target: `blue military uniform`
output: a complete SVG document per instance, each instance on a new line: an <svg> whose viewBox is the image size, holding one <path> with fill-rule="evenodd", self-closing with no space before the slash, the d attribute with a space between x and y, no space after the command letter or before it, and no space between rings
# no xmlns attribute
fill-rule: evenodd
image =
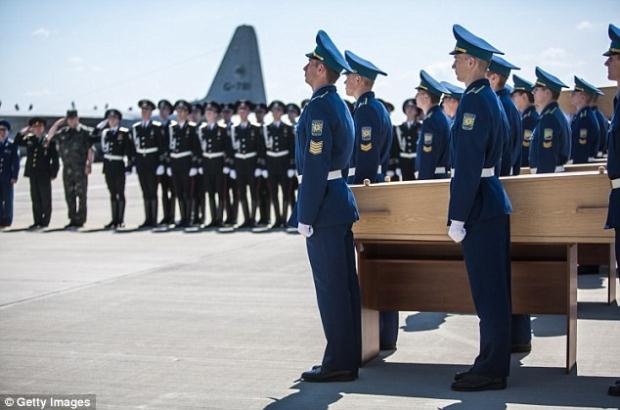
<svg viewBox="0 0 620 410"><path fill-rule="evenodd" d="M7 135L4 141L0 142L0 228L7 227L12 224L13 214L13 205L14 189L11 181L18 179L20 166L18 148L16 144L9 140L8 133L11 127L9 122L4 120L0 120L0 127L6 128Z"/></svg>
<svg viewBox="0 0 620 410"><path fill-rule="evenodd" d="M446 97L454 99L460 101L464 92L464 89L460 87L450 83L446 81L441 81L440 84L448 91L444 95L444 102ZM446 114L448 120L451 127L454 122L454 118Z"/></svg>
<svg viewBox="0 0 620 410"><path fill-rule="evenodd" d="M480 352L469 372L457 376L452 388L456 390L479 390L505 387L505 377L509 374L511 337L510 248L509 215L511 211L511 203L496 173L502 155L504 126L501 116L501 105L487 79L481 78L468 85L458 108L451 134L453 172L450 186L449 219L451 224L457 226L463 224L466 231L462 244L474 303L480 320ZM452 54L464 53L488 62L493 54L501 52L460 26L456 24L452 30L458 42Z"/></svg>
<svg viewBox="0 0 620 410"><path fill-rule="evenodd" d="M522 128L521 116L511 98L511 90L506 86L500 90L497 90L496 93L500 101L507 118L508 124L508 141L505 145L502 157L501 176L510 175L520 175L523 131ZM507 79L510 75L511 70L518 70L520 68L494 54L489 67L489 71L500 75Z"/></svg>
<svg viewBox="0 0 620 410"><path fill-rule="evenodd" d="M439 105L435 105L427 112L422 124L416 152L416 159L417 179L423 180L432 179L446 178L450 163L449 148L450 122ZM420 71L420 85L415 89L425 91L441 98L443 94L449 92L440 83L423 70Z"/></svg>
<svg viewBox="0 0 620 410"><path fill-rule="evenodd" d="M599 145L597 153L597 157L602 157L607 151L607 138L609 127L609 121L597 106L595 103L591 107L594 114L597 120L599 127Z"/></svg>
<svg viewBox="0 0 620 410"><path fill-rule="evenodd" d="M598 152L600 137L600 129L598 121L594 112L591 106L584 106L573 117L571 123L571 160L575 163L586 163L594 160ZM595 87L579 77L575 76L575 85L574 92L582 92L590 94L592 97L603 94Z"/></svg>
<svg viewBox="0 0 620 410"><path fill-rule="evenodd" d="M360 218L354 197L346 182L349 163L353 151L355 139L353 119L345 103L340 97L334 85L325 85L315 90L310 101L304 109L297 124L296 155L296 164L300 182L296 207L291 220L298 228L302 225L310 226L313 232L306 239L307 250L313 274L319 308L327 344L321 366L303 374L304 381L336 381L339 372L346 372L347 377L356 378L361 359L361 310L358 277L356 273L354 245L351 225ZM327 34L321 30L316 37L317 47L306 57L318 60L337 72L352 70ZM335 375L331 380L321 379L322 375Z"/></svg>
<svg viewBox="0 0 620 410"><path fill-rule="evenodd" d="M570 132L569 125L564 115L561 110L557 101L553 101L543 108L541 113L539 122L534 132L530 149L530 159L529 157L530 168L537 173L544 173L561 172L564 166L570 158ZM558 92L563 88L569 88L561 80L536 66L536 73L537 79L535 87L545 87Z"/></svg>
<svg viewBox="0 0 620 410"><path fill-rule="evenodd" d="M521 113L522 135L521 139L522 143L521 148L521 166L529 166L529 154L533 133L539 120L539 115L534 105L532 104ZM514 86L511 95L518 91L527 93L531 96L533 84L526 80L518 76L513 74L513 78Z"/></svg>

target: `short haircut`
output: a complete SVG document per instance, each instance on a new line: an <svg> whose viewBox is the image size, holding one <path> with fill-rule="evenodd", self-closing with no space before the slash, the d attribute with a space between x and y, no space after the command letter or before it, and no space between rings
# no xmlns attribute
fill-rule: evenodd
<svg viewBox="0 0 620 410"><path fill-rule="evenodd" d="M519 94L517 95L521 95L525 94L526 95L529 102L533 104L534 102L534 98L532 93L524 90L517 90L513 92Z"/></svg>
<svg viewBox="0 0 620 410"><path fill-rule="evenodd" d="M439 104L441 97L433 93L428 93L429 96L432 104L434 105Z"/></svg>
<svg viewBox="0 0 620 410"><path fill-rule="evenodd" d="M549 89L550 93L551 92L553 100L558 100L560 96L560 91Z"/></svg>
<svg viewBox="0 0 620 410"><path fill-rule="evenodd" d="M335 84L339 78L340 77L340 73L332 69L326 65L324 63L324 66L326 70L326 75L327 81L331 84Z"/></svg>

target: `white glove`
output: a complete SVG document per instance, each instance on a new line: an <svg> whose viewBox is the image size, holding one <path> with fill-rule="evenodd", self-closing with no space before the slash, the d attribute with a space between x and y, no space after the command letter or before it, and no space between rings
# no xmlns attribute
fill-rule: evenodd
<svg viewBox="0 0 620 410"><path fill-rule="evenodd" d="M105 119L103 120L96 125L96 128L100 130L104 128L107 124L107 119Z"/></svg>
<svg viewBox="0 0 620 410"><path fill-rule="evenodd" d="M165 173L165 169L163 165L159 165L157 168L156 173L157 176L160 176L164 174Z"/></svg>
<svg viewBox="0 0 620 410"><path fill-rule="evenodd" d="M463 241L466 235L466 230L464 226L464 222L461 221L451 220L451 225L450 225L448 234L455 243L459 243Z"/></svg>
<svg viewBox="0 0 620 410"><path fill-rule="evenodd" d="M231 170L230 169L230 168L226 166L224 167L223 168L223 173L227 175L229 174Z"/></svg>
<svg viewBox="0 0 620 410"><path fill-rule="evenodd" d="M531 168L530 171L531 174L536 174L537 172L537 168Z"/></svg>
<svg viewBox="0 0 620 410"><path fill-rule="evenodd" d="M268 170L263 170L262 173L262 177L265 179L269 178L268 177Z"/></svg>
<svg viewBox="0 0 620 410"><path fill-rule="evenodd" d="M262 174L262 170L258 168L256 168L254 173L254 177L260 177Z"/></svg>
<svg viewBox="0 0 620 410"><path fill-rule="evenodd" d="M419 171L415 171L414 174L415 178L418 179L419 175Z"/></svg>
<svg viewBox="0 0 620 410"><path fill-rule="evenodd" d="M390 170L388 170L386 174L388 176L391 178L394 177L395 174L394 171Z"/></svg>
<svg viewBox="0 0 620 410"><path fill-rule="evenodd" d="M293 169L289 169L287 172L287 177L290 178L294 178L295 176L295 170Z"/></svg>
<svg viewBox="0 0 620 410"><path fill-rule="evenodd" d="M230 170L230 178L234 180L236 179L237 175L235 170L233 169L234 170Z"/></svg>
<svg viewBox="0 0 620 410"><path fill-rule="evenodd" d="M400 168L396 168L395 173L398 177L402 179L402 170Z"/></svg>
<svg viewBox="0 0 620 410"><path fill-rule="evenodd" d="M201 167L198 168L198 173L201 175L203 175L203 168Z"/></svg>
<svg viewBox="0 0 620 410"><path fill-rule="evenodd" d="M170 177L172 177L172 169L169 167L167 167L166 172L166 174Z"/></svg>
<svg viewBox="0 0 620 410"><path fill-rule="evenodd" d="M311 237L313 234L313 229L311 225L301 224L303 223L298 223L298 225L297 229L300 234L307 238Z"/></svg>
<svg viewBox="0 0 620 410"><path fill-rule="evenodd" d="M192 177L196 175L197 175L198 172L196 168L191 168L189 172L189 176Z"/></svg>

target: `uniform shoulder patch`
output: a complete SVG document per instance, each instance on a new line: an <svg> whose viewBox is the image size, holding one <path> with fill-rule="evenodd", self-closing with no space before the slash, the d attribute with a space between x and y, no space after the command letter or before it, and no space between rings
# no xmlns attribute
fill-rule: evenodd
<svg viewBox="0 0 620 410"><path fill-rule="evenodd" d="M312 120L311 127L311 135L314 136L321 136L323 132L323 127L324 123L323 120Z"/></svg>
<svg viewBox="0 0 620 410"><path fill-rule="evenodd" d="M361 137L362 141L370 141L372 136L372 127L368 126L366 127L362 127L361 130Z"/></svg>
<svg viewBox="0 0 620 410"><path fill-rule="evenodd" d="M129 132L129 129L124 127L119 127L119 131L122 132Z"/></svg>
<svg viewBox="0 0 620 410"><path fill-rule="evenodd" d="M433 141L433 134L431 133L424 133L423 138L424 136L424 140L423 140L425 145L431 145Z"/></svg>
<svg viewBox="0 0 620 410"><path fill-rule="evenodd" d="M464 130L472 130L474 127L476 116L475 114L471 113L464 113L461 128Z"/></svg>
<svg viewBox="0 0 620 410"><path fill-rule="evenodd" d="M322 152L323 145L323 141L316 141L311 139L310 141L309 148L309 153L313 155L320 155Z"/></svg>
<svg viewBox="0 0 620 410"><path fill-rule="evenodd" d="M133 128L137 128L140 124L141 126L141 122L135 122L132 126Z"/></svg>
<svg viewBox="0 0 620 410"><path fill-rule="evenodd" d="M361 151L366 152L370 151L372 148L372 143L368 143L364 144L360 144L360 147Z"/></svg>
<svg viewBox="0 0 620 410"><path fill-rule="evenodd" d="M197 125L196 122L190 121L189 120L188 125L191 126L195 127Z"/></svg>
<svg viewBox="0 0 620 410"><path fill-rule="evenodd" d="M550 140L553 136L553 128L545 128L543 134L544 139L546 140Z"/></svg>
<svg viewBox="0 0 620 410"><path fill-rule="evenodd" d="M152 123L152 124L156 126L160 126L162 125L161 122L153 120Z"/></svg>

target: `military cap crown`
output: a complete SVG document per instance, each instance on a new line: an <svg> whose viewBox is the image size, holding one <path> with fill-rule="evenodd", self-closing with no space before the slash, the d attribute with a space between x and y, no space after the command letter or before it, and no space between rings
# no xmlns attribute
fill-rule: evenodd
<svg viewBox="0 0 620 410"><path fill-rule="evenodd" d="M205 103L204 108L205 106L205 111L213 111L217 113L220 113L222 109L222 106L216 102L212 101L209 101Z"/></svg>
<svg viewBox="0 0 620 410"><path fill-rule="evenodd" d="M371 62L358 56L349 50L345 50L345 59L349 64L353 71L349 71L349 73L356 73L362 76L374 81L379 74L386 76L388 74L377 67Z"/></svg>
<svg viewBox="0 0 620 410"><path fill-rule="evenodd" d="M268 110L271 111L275 108L278 108L283 111L286 109L285 104L281 101L279 100L275 100L271 102L268 107Z"/></svg>
<svg viewBox="0 0 620 410"><path fill-rule="evenodd" d="M555 76L547 72L539 67L536 67L535 71L537 79L535 86L540 86L548 88L554 91L560 92L562 88L569 88L568 86Z"/></svg>
<svg viewBox="0 0 620 410"><path fill-rule="evenodd" d="M352 69L331 39L325 31L319 30L316 36L316 48L311 52L306 54L306 57L319 60L333 70L339 73L343 71L352 72Z"/></svg>
<svg viewBox="0 0 620 410"><path fill-rule="evenodd" d="M0 120L0 127L4 127L5 128L9 131L11 130L11 126L9 121L5 120Z"/></svg>
<svg viewBox="0 0 620 410"><path fill-rule="evenodd" d="M78 111L73 109L69 110L67 110L66 114L66 118L74 118L78 116Z"/></svg>
<svg viewBox="0 0 620 410"><path fill-rule="evenodd" d="M182 99L175 101L174 107L175 109L179 109L179 108L188 110L189 111L190 111L192 107L190 103L187 101Z"/></svg>
<svg viewBox="0 0 620 410"><path fill-rule="evenodd" d="M41 125L45 126L46 125L46 121L41 117L32 117L28 122L29 126L34 126Z"/></svg>
<svg viewBox="0 0 620 410"><path fill-rule="evenodd" d="M464 89L448 82L443 80L440 84L448 91L445 95L452 98L460 100L462 97L463 92L464 94Z"/></svg>
<svg viewBox="0 0 620 410"><path fill-rule="evenodd" d="M299 106L297 104L293 103L289 103L288 105L287 103L286 110L289 111L294 111L299 115L301 114L301 110Z"/></svg>
<svg viewBox="0 0 620 410"><path fill-rule="evenodd" d="M420 85L415 89L427 91L432 94L440 97L444 94L450 93L436 80L429 74L424 70L420 70Z"/></svg>
<svg viewBox="0 0 620 410"><path fill-rule="evenodd" d="M138 101L138 106L142 109L149 109L154 110L156 107L154 103L150 100L146 99L142 99Z"/></svg>
<svg viewBox="0 0 620 410"><path fill-rule="evenodd" d="M169 107L167 108L173 109L174 108L172 104L169 100L165 99L161 99L158 103L157 107L161 110L162 107Z"/></svg>
<svg viewBox="0 0 620 410"><path fill-rule="evenodd" d="M409 107L415 107L416 109L418 108L416 102L414 98L409 98L404 101L402 105L402 109L403 113L406 113L406 108Z"/></svg>
<svg viewBox="0 0 620 410"><path fill-rule="evenodd" d="M574 90L577 91L581 91L594 95L603 95L603 93L596 87L590 83L579 77L575 76L574 77L575 86Z"/></svg>
<svg viewBox="0 0 620 410"><path fill-rule="evenodd" d="M122 120L122 113L117 109L112 108L105 111L104 118L106 118L110 115L113 115L117 117L121 120Z"/></svg>
<svg viewBox="0 0 620 410"><path fill-rule="evenodd" d="M254 107L254 111L261 110L265 111L266 113L269 110L267 105L264 103L257 103Z"/></svg>
<svg viewBox="0 0 620 410"><path fill-rule="evenodd" d="M201 115L204 115L205 109L204 105L201 103L197 102L192 104L192 111L196 111L196 110L200 111Z"/></svg>
<svg viewBox="0 0 620 410"><path fill-rule="evenodd" d="M251 111L253 111L255 107L255 104L248 100L239 100L235 103L234 108L235 112L242 106L248 107L247 108Z"/></svg>
<svg viewBox="0 0 620 410"><path fill-rule="evenodd" d="M503 58L497 55L493 55L489 66L488 71L499 74L505 77L509 77L511 70L519 70L521 68L509 62Z"/></svg>
<svg viewBox="0 0 620 410"><path fill-rule="evenodd" d="M516 91L522 91L531 92L534 86L532 83L515 74L512 75L514 86L513 90Z"/></svg>
<svg viewBox="0 0 620 410"><path fill-rule="evenodd" d="M620 28L612 24L609 24L608 31L608 35L611 41L609 49L602 55L609 56L613 55L620 54Z"/></svg>
<svg viewBox="0 0 620 410"><path fill-rule="evenodd" d="M454 49L450 54L454 55L457 54L465 53L485 61L491 61L492 54L505 54L494 47L486 41L470 32L462 26L455 24L453 27L453 33L456 40L456 45Z"/></svg>

